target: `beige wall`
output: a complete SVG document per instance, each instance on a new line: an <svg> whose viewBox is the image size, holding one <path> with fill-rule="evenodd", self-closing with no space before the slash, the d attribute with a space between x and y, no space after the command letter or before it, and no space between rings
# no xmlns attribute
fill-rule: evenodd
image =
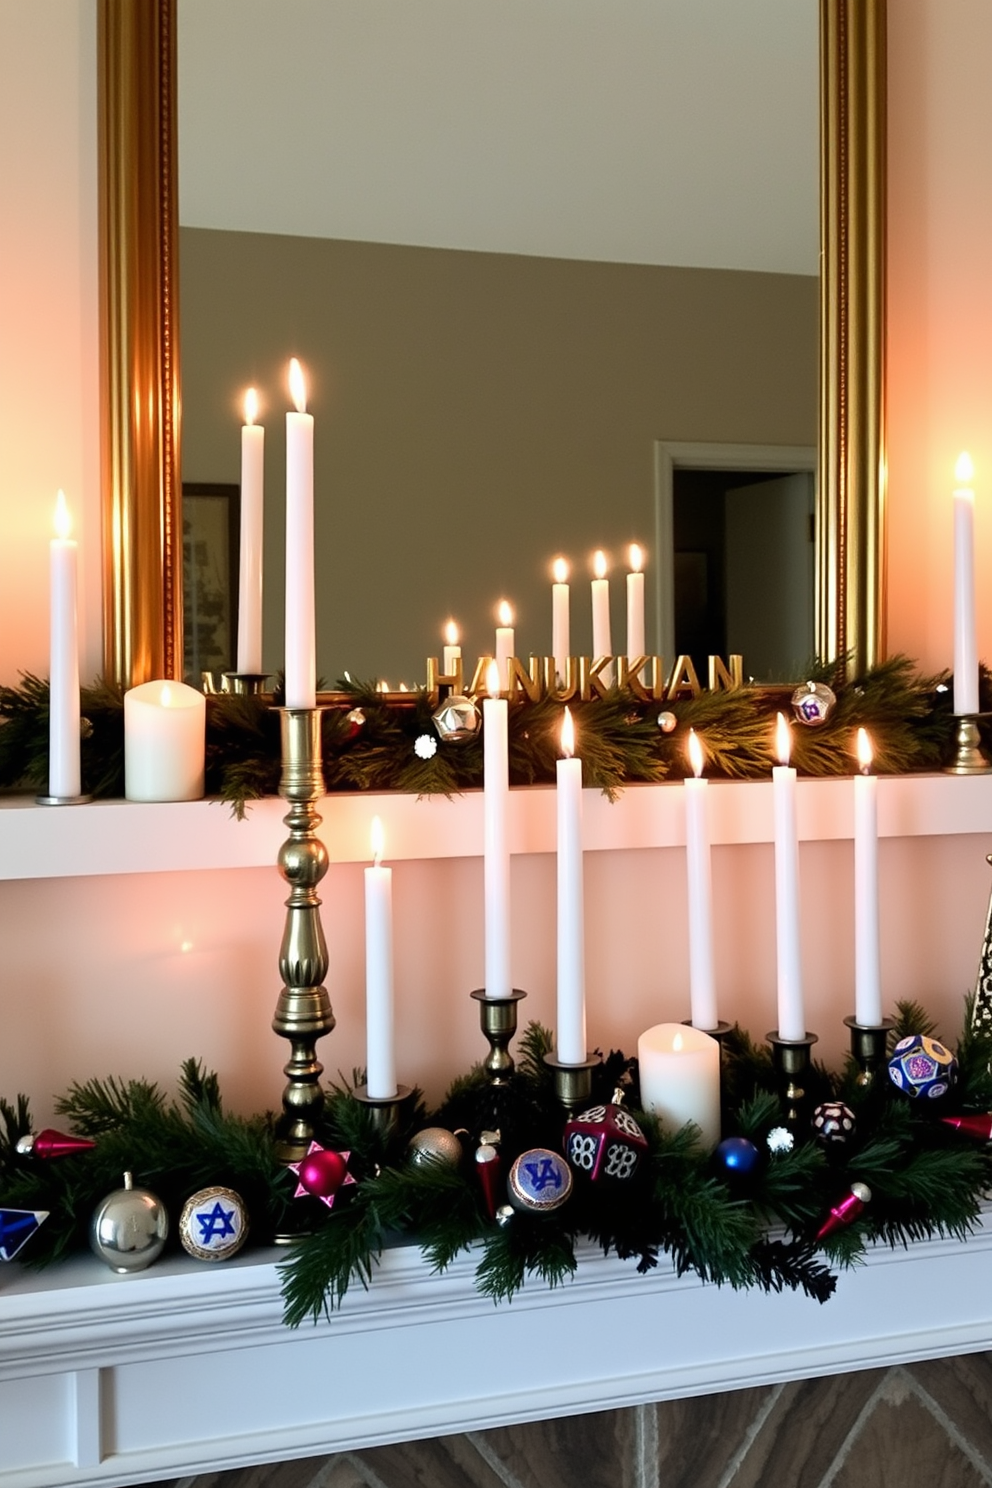
<svg viewBox="0 0 992 1488"><path fill-rule="evenodd" d="M491 648L492 607L504 594L518 606L518 651L550 647L549 562L558 551L570 556L583 586L573 594L574 646L589 649L587 561L595 546L620 549L634 539L653 546L653 441L663 439L812 445L816 436L816 280L801 276L646 267L186 229L181 232L182 340L184 390L183 475L186 480L238 481L240 396L251 381L263 391L267 447L266 666L281 665L283 434L287 358L296 353L312 372L317 445L318 667L330 679L343 671L417 682L449 612L463 622L470 654ZM614 583L614 644L623 636L621 580Z"/></svg>

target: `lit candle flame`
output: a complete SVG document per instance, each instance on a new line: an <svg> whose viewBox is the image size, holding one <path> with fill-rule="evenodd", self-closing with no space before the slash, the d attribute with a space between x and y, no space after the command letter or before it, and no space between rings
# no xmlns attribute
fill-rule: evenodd
<svg viewBox="0 0 992 1488"><path fill-rule="evenodd" d="M955 465L955 479L962 484L970 483L974 475L974 466L971 456L966 450L959 455Z"/></svg>
<svg viewBox="0 0 992 1488"><path fill-rule="evenodd" d="M295 357L290 360L289 377L290 392L298 413L306 413L307 395L306 383L299 360Z"/></svg>
<svg viewBox="0 0 992 1488"><path fill-rule="evenodd" d="M791 730L783 714L780 711L777 715L776 732L776 754L780 765L787 766L790 760L791 752Z"/></svg>
<svg viewBox="0 0 992 1488"><path fill-rule="evenodd" d="M384 678L377 683L377 690L381 693L388 693L390 689L388 683Z"/></svg>
<svg viewBox="0 0 992 1488"><path fill-rule="evenodd" d="M594 575L598 579L602 579L606 577L607 571L607 559L604 550L597 550L594 555L593 562Z"/></svg>
<svg viewBox="0 0 992 1488"><path fill-rule="evenodd" d="M64 491L60 489L57 494L54 516L54 527L57 538L63 541L69 537L72 526L71 516L67 504Z"/></svg>
<svg viewBox="0 0 992 1488"><path fill-rule="evenodd" d="M636 543L632 543L629 549L629 561L631 572L640 572L643 564L643 552L641 546Z"/></svg>
<svg viewBox="0 0 992 1488"><path fill-rule="evenodd" d="M570 710L567 706L564 710L560 739L562 755L567 758L572 758L574 754L575 744L574 724Z"/></svg>
<svg viewBox="0 0 992 1488"><path fill-rule="evenodd" d="M568 579L569 569L567 561L563 557L559 557L554 560L552 572L555 584L562 584L566 583Z"/></svg>
<svg viewBox="0 0 992 1488"><path fill-rule="evenodd" d="M701 778L704 762L704 752L699 739L694 730L690 728L687 748L691 765L695 778Z"/></svg>
<svg viewBox="0 0 992 1488"><path fill-rule="evenodd" d="M372 818L371 829L371 844L374 866L380 866L384 850L384 833L381 818L377 815Z"/></svg>
<svg viewBox="0 0 992 1488"><path fill-rule="evenodd" d="M259 403L257 391L253 386L247 389L244 398L244 417L246 425L251 426L255 423L258 413Z"/></svg>
<svg viewBox="0 0 992 1488"><path fill-rule="evenodd" d="M865 728L859 727L857 734L857 755L861 773L867 775L870 771L873 759L873 751L870 737Z"/></svg>
<svg viewBox="0 0 992 1488"><path fill-rule="evenodd" d="M459 642L459 632L457 624L453 619L449 619L445 625L444 634L445 644L449 646L456 646Z"/></svg>
<svg viewBox="0 0 992 1488"><path fill-rule="evenodd" d="M500 678L498 665L494 659L488 663L486 674L486 681L487 693L491 699L497 699L500 695Z"/></svg>
<svg viewBox="0 0 992 1488"><path fill-rule="evenodd" d="M500 600L498 607L498 622L500 626L505 628L513 625L514 619L514 613L511 605L505 600Z"/></svg>
<svg viewBox="0 0 992 1488"><path fill-rule="evenodd" d="M672 1052L681 1052L683 1047L683 1035L678 1031L673 1038L672 1047Z"/></svg>
<svg viewBox="0 0 992 1488"><path fill-rule="evenodd" d="M163 707L170 707L172 704L172 693L168 683L163 683L160 694L160 705Z"/></svg>

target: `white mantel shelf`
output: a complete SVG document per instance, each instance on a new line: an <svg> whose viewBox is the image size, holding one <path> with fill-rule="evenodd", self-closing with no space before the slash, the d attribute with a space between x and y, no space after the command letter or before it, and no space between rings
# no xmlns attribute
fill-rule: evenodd
<svg viewBox="0 0 992 1488"><path fill-rule="evenodd" d="M276 1251L250 1255L221 1267L175 1258L137 1275L118 1278L87 1256L40 1276L0 1266L0 1486L8 1488L123 1484L637 1403L992 1348L992 1220L967 1242L934 1241L902 1250L874 1249L863 1267L841 1276L836 1296L823 1306L802 1296L736 1292L677 1277L666 1263L645 1278L630 1264L586 1250L575 1280L555 1290L530 1282L512 1304L495 1307L473 1289L474 1258L464 1256L442 1276L432 1276L415 1248L388 1251L368 1293L356 1288L331 1320L289 1331L282 1325Z"/></svg>
<svg viewBox="0 0 992 1488"><path fill-rule="evenodd" d="M254 803L240 823L222 801L158 804L104 801L69 807L40 807L28 798L0 799L0 880L271 866L286 835L284 802L271 798ZM378 813L384 821L389 861L481 855L483 839L481 791L471 791L453 798L361 793L333 795L322 800L322 835L333 863L368 862L370 819ZM882 838L992 833L992 776L915 775L879 778L879 831ZM587 851L676 847L684 845L683 791L678 783L629 786L612 805L599 791L585 790L584 840ZM716 846L771 842L773 825L771 783L712 781L710 791L712 840ZM798 792L799 833L804 841L850 839L853 834L853 792L850 778L801 779ZM555 798L554 787L528 787L510 791L510 850L517 854L554 852Z"/></svg>

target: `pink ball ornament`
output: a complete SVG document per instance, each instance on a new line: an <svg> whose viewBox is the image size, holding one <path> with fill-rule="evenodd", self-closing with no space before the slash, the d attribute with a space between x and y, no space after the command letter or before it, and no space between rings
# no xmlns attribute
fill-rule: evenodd
<svg viewBox="0 0 992 1488"><path fill-rule="evenodd" d="M354 1176L347 1170L351 1152L338 1152L324 1148L315 1141L310 1144L306 1156L297 1163L287 1165L299 1180L293 1197L308 1195L320 1199L328 1208L332 1208L340 1189L356 1182Z"/></svg>

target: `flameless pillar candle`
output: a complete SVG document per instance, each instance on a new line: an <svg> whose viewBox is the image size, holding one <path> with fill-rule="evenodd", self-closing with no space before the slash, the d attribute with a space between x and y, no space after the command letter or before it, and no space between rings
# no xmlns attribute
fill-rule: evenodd
<svg viewBox="0 0 992 1488"><path fill-rule="evenodd" d="M507 692L509 684L508 661L515 653L515 638L513 626L514 618L513 609L506 600L501 600L497 609L498 623L495 634L495 659L498 672L500 692Z"/></svg>
<svg viewBox="0 0 992 1488"><path fill-rule="evenodd" d="M184 684L173 681L152 681L127 691L124 700L125 747L125 797L133 801L174 801L200 799L204 792L205 719L205 699L203 694Z"/></svg>
<svg viewBox="0 0 992 1488"><path fill-rule="evenodd" d="M485 995L487 999L507 998L512 990L510 971L510 867L507 830L508 774L507 701L499 697L500 681L496 662L490 662L487 675L488 697L483 701L484 802Z"/></svg>
<svg viewBox="0 0 992 1488"><path fill-rule="evenodd" d="M640 545L635 543L630 545L629 554L630 570L626 579L627 617L627 656L630 661L645 654L645 620L644 575L642 570L643 554Z"/></svg>
<svg viewBox="0 0 992 1488"><path fill-rule="evenodd" d="M264 429L255 423L258 411L258 398L254 387L245 393L244 408L245 422L241 431L240 547L237 671L242 674L262 674L263 499L264 485Z"/></svg>
<svg viewBox="0 0 992 1488"><path fill-rule="evenodd" d="M692 1121L700 1130L703 1146L711 1150L720 1139L720 1054L718 1041L699 1029L671 1023L654 1026L639 1037L638 1046L641 1098L644 1109L654 1112L670 1130L675 1130Z"/></svg>
<svg viewBox="0 0 992 1488"><path fill-rule="evenodd" d="M955 476L959 484L954 493L954 648L953 675L953 706L955 715L971 715L979 712L978 689L978 665L975 614L974 551L974 493L969 484L973 477L973 463L966 451L961 453L955 467Z"/></svg>
<svg viewBox="0 0 992 1488"><path fill-rule="evenodd" d="M49 796L53 799L70 799L81 794L80 740L80 707L77 618L77 543L69 537L71 521L64 493L60 490L57 497L54 520L56 535L50 542L50 711L49 734Z"/></svg>
<svg viewBox="0 0 992 1488"><path fill-rule="evenodd" d="M605 553L598 549L593 558L594 576L591 586L592 603L593 657L612 656L610 605L610 585L607 576L607 561ZM603 677L610 686L613 681L613 663L603 670Z"/></svg>
<svg viewBox="0 0 992 1488"><path fill-rule="evenodd" d="M457 664L461 659L462 653L459 641L459 629L453 619L449 619L445 626L444 632L443 667L445 675L452 675Z"/></svg>
<svg viewBox="0 0 992 1488"><path fill-rule="evenodd" d="M855 940L856 1022L862 1026L878 1027L882 1022L880 970L878 884L877 778L871 774L872 750L870 738L863 728L858 728L857 747L860 770L854 781L855 835Z"/></svg>
<svg viewBox="0 0 992 1488"><path fill-rule="evenodd" d="M773 769L775 852L778 1030L779 1038L788 1041L802 1040L806 1034L804 1015L800 949L798 841L796 809L796 770L789 766L791 734L783 714L777 714L776 752L781 763Z"/></svg>
<svg viewBox="0 0 992 1488"><path fill-rule="evenodd" d="M286 586L285 609L285 707L299 709L314 708L316 701L313 484L313 417L306 412L306 385L298 359L292 358L290 365L290 390L297 409L286 414Z"/></svg>
<svg viewBox="0 0 992 1488"><path fill-rule="evenodd" d="M690 730L688 747L694 778L686 778L684 784L689 930L691 1018L694 1027L705 1030L715 1029L718 1023L713 960L711 859L708 813L708 782L702 778L703 751L694 730Z"/></svg>
<svg viewBox="0 0 992 1488"><path fill-rule="evenodd" d="M582 761L574 755L574 728L570 712L566 707L561 733L562 758L557 761L557 1057L564 1064L579 1064L587 1059L585 998L583 849L582 838Z"/></svg>
<svg viewBox="0 0 992 1488"><path fill-rule="evenodd" d="M395 1067L392 902L392 869L382 866L383 838L381 819L375 816L371 829L373 865L365 869L367 1068L366 1082L368 1095L374 1099L390 1099L397 1094Z"/></svg>
<svg viewBox="0 0 992 1488"><path fill-rule="evenodd" d="M559 557L554 562L552 570L553 575L552 598L552 652L557 677L563 681L567 674L567 662L570 651L570 597L568 579L568 565L564 558Z"/></svg>

